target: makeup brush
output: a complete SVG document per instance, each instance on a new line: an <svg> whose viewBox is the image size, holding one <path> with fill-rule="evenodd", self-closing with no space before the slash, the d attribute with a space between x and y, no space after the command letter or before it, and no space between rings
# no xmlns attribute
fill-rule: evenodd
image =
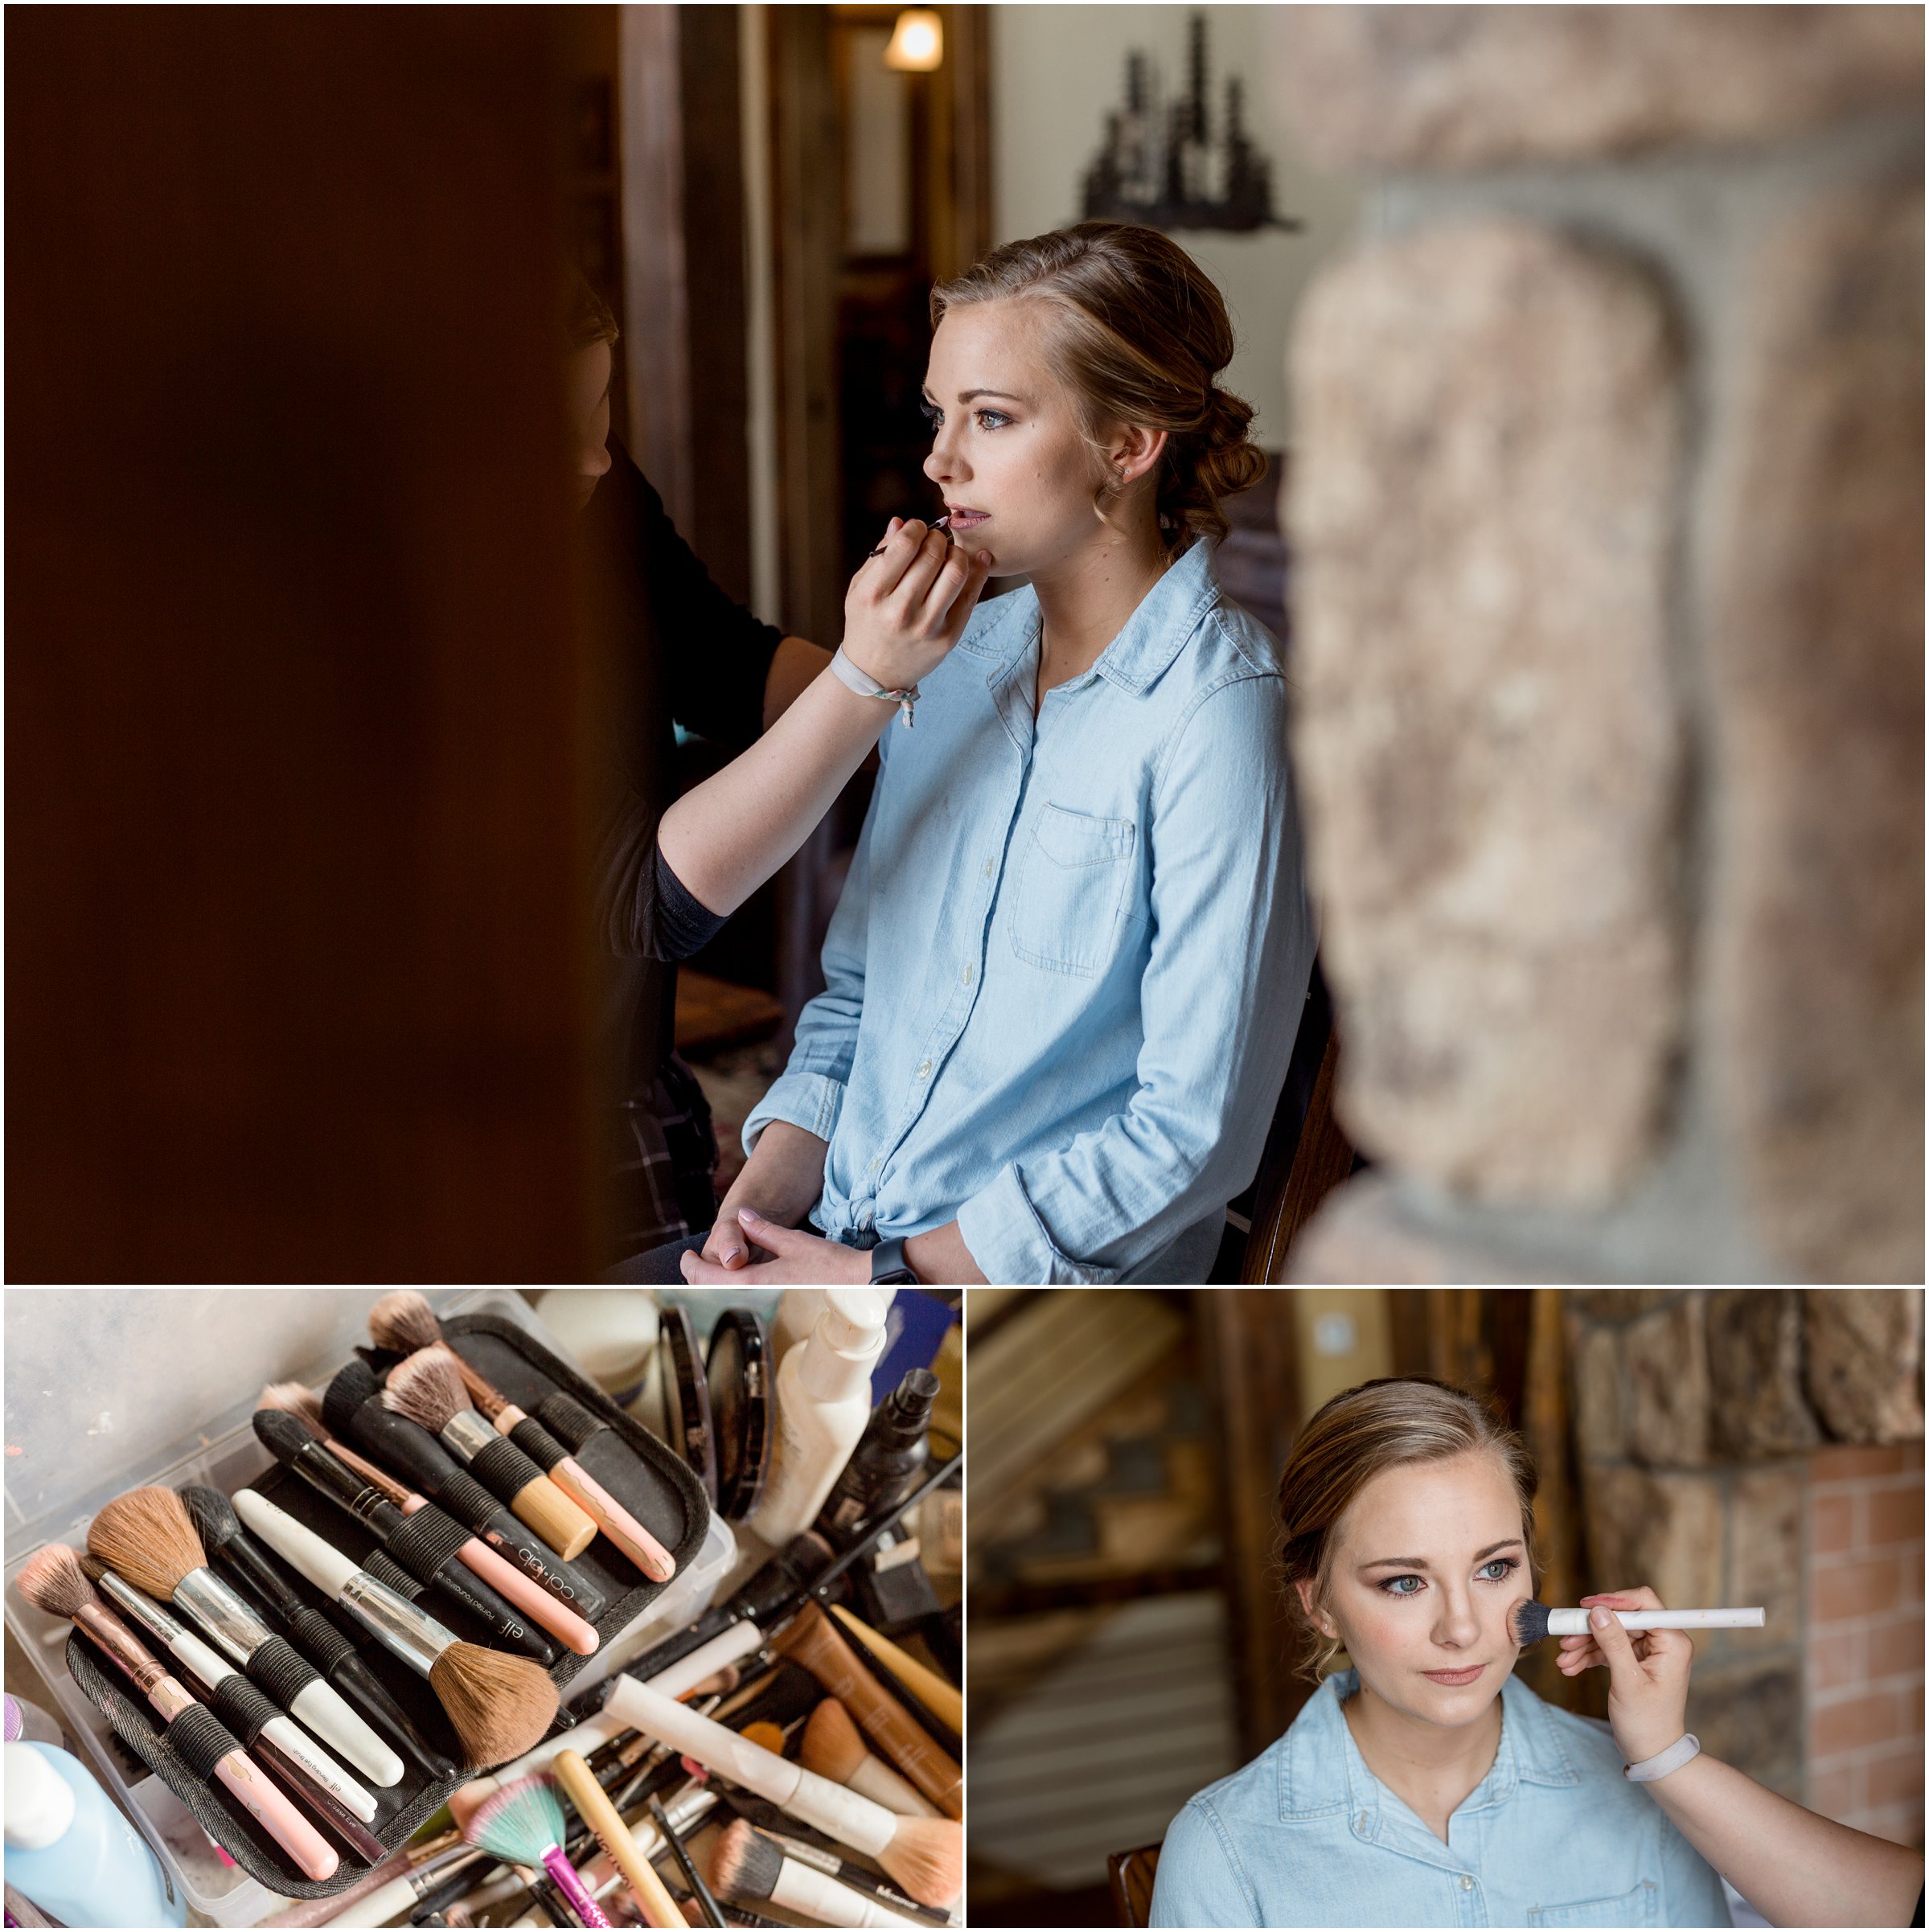
<svg viewBox="0 0 1929 1932"><path fill-rule="evenodd" d="M386 1856L379 1841L364 1829L378 1809L375 1797L243 1675L166 1610L90 1557L83 1560L83 1568L114 1607L158 1641L205 1690L204 1700L248 1750L259 1749L269 1767L299 1790L363 1857Z"/></svg>
<svg viewBox="0 0 1929 1932"><path fill-rule="evenodd" d="M478 1581L458 1560L458 1552L470 1538L466 1529L441 1512L422 1512L407 1518L384 1493L323 1450L300 1422L276 1409L257 1410L253 1420L257 1437L309 1487L363 1524L379 1539L390 1557L418 1581L442 1592L490 1634L490 1640L549 1667L558 1659L555 1645L491 1588Z"/></svg>
<svg viewBox="0 0 1929 1932"><path fill-rule="evenodd" d="M802 1663L827 1692L839 1700L891 1763L948 1817L962 1817L962 1776L960 1766L921 1729L864 1666L818 1603L809 1600L773 1642L773 1648Z"/></svg>
<svg viewBox="0 0 1929 1932"><path fill-rule="evenodd" d="M373 1578L330 1544L251 1489L236 1492L233 1504L244 1522L410 1667L429 1680L463 1745L469 1769L480 1770L521 1754L542 1738L558 1713L557 1686L537 1664L464 1642L424 1610Z"/></svg>
<svg viewBox="0 0 1929 1932"><path fill-rule="evenodd" d="M725 1898L764 1901L825 1925L849 1927L895 1927L920 1932L917 1922L904 1918L801 1861L787 1857L783 1849L741 1818L724 1829L711 1852L711 1884Z"/></svg>
<svg viewBox="0 0 1929 1932"><path fill-rule="evenodd" d="M544 1475L523 1450L496 1433L470 1404L459 1372L446 1351L422 1351L398 1364L390 1371L383 1393L384 1405L434 1435L521 1520L568 1561L578 1555L596 1536L596 1523Z"/></svg>
<svg viewBox="0 0 1929 1932"><path fill-rule="evenodd" d="M88 1530L88 1548L106 1565L154 1598L174 1603L201 1625L218 1646L309 1731L343 1755L376 1786L385 1788L400 1782L405 1769L403 1761L285 1639L273 1634L232 1585L213 1573L184 1504L170 1490L150 1484L116 1497L96 1514Z"/></svg>
<svg viewBox="0 0 1929 1932"><path fill-rule="evenodd" d="M913 1786L868 1750L845 1707L833 1696L819 1703L806 1726L800 1758L806 1769L869 1798L900 1815L937 1816L939 1811Z"/></svg>
<svg viewBox="0 0 1929 1932"><path fill-rule="evenodd" d="M729 1809L757 1827L790 1857L870 1897L886 1909L926 1925L943 1926L956 1923L959 1915L955 1904L948 1908L926 1907L909 1898L886 1877L860 1864L843 1858L835 1847L815 1843L796 1835L799 1827L776 1807L738 1788L729 1793Z"/></svg>
<svg viewBox="0 0 1929 1932"><path fill-rule="evenodd" d="M466 1524L490 1548L593 1622L601 1618L608 1601L601 1590L516 1519L429 1432L384 1405L381 1388L367 1364L357 1358L337 1372L323 1395L324 1417L331 1434L353 1441L368 1455L406 1475L448 1512Z"/></svg>
<svg viewBox="0 0 1929 1932"><path fill-rule="evenodd" d="M361 1657L352 1639L304 1599L266 1550L245 1532L225 1495L207 1486L185 1486L179 1492L205 1550L243 1583L323 1676L400 1753L433 1782L454 1778L460 1770L440 1748L425 1737Z"/></svg>
<svg viewBox="0 0 1929 1932"><path fill-rule="evenodd" d="M607 1928L611 1922L585 1887L562 1848L566 1833L562 1806L553 1784L544 1775L516 1780L486 1800L463 1827L465 1838L503 1861L547 1872L583 1925Z"/></svg>
<svg viewBox="0 0 1929 1932"><path fill-rule="evenodd" d="M675 1560L662 1543L589 1475L544 1425L502 1394L449 1343L426 1298L413 1290L397 1290L381 1298L370 1313L371 1335L380 1345L408 1354L430 1348L441 1348L456 1365L473 1405L500 1434L511 1440L596 1522L597 1527L646 1576L666 1582L675 1574Z"/></svg>
<svg viewBox="0 0 1929 1932"><path fill-rule="evenodd" d="M647 1808L659 1836L671 1854L691 1893L705 1922L714 1927L725 1927L729 1924L699 1867L692 1857L683 1838L660 1799L653 1795L647 1800Z"/></svg>
<svg viewBox="0 0 1929 1932"><path fill-rule="evenodd" d="M102 1599L71 1547L55 1543L36 1553L18 1574L21 1594L49 1614L71 1619L130 1679L167 1722L167 1741L198 1777L216 1778L313 1881L330 1877L339 1864L339 1854L257 1766L211 1710L188 1692Z"/></svg>
<svg viewBox="0 0 1929 1932"><path fill-rule="evenodd" d="M314 1446L360 1478L407 1516L428 1516L438 1536L452 1535L456 1519L331 1436L326 1425L319 1400L302 1384L281 1384L265 1387L257 1416L269 1409L281 1413L300 1427ZM456 1550L457 1559L474 1575L578 1655L592 1655L601 1642L593 1625L560 1596L544 1589L531 1575L507 1561L476 1535L470 1532ZM257 1422L257 1434L281 1461L289 1462L277 1442L292 1446L297 1438L283 1434L271 1441ZM596 1594L597 1614L603 1606L601 1593Z"/></svg>
<svg viewBox="0 0 1929 1932"><path fill-rule="evenodd" d="M1765 1609L1759 1607L1613 1612L1624 1629L1632 1631L1660 1629L1755 1628L1765 1626ZM1583 1608L1553 1608L1532 1598L1515 1606L1512 1622L1517 1642L1525 1649L1549 1635L1590 1635L1589 1610Z"/></svg>
<svg viewBox="0 0 1929 1932"><path fill-rule="evenodd" d="M951 1819L901 1817L864 1797L760 1747L631 1678L618 1678L605 1709L784 1809L796 1817L878 1861L909 1895L923 1905L945 1905L956 1895L962 1883L962 1836L961 1825Z"/></svg>
<svg viewBox="0 0 1929 1932"><path fill-rule="evenodd" d="M904 1689L916 1697L939 1722L954 1733L962 1736L963 1724L962 1695L955 1688L888 1638L873 1629L839 1603L826 1606L864 1655L867 1655L890 1672Z"/></svg>
<svg viewBox="0 0 1929 1932"><path fill-rule="evenodd" d="M577 1752L567 1749L558 1754L552 1768L555 1782L564 1792L610 1860L622 1874L634 1901L651 1925L661 1927L686 1927L687 1922L648 1860L641 1856L615 1807Z"/></svg>

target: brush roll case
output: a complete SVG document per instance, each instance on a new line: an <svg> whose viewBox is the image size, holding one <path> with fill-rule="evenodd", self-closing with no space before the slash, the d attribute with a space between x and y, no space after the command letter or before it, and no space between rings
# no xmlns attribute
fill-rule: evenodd
<svg viewBox="0 0 1929 1932"><path fill-rule="evenodd" d="M711 1512L702 1485L687 1466L517 1321L488 1313L444 1315L445 1339L510 1400L533 1414L554 1396L566 1398L565 1413L597 1422L580 1454L583 1466L663 1543L675 1561L679 1578L705 1546ZM214 1765L238 1741L228 1731L261 1721L259 1708L211 1698L215 1719L191 1713L169 1725L76 1629L66 1644L65 1663L75 1684L107 1718L119 1743L162 1782L249 1876L277 1894L295 1898L330 1897L352 1885L370 1866L306 1807L301 1807L341 1856L338 1870L326 1881L311 1881L212 1776ZM361 1521L318 1494L256 1444L255 1474L229 1481L225 1491L249 1487L335 1545L364 1569L412 1599L462 1639L499 1649L447 1594L408 1573ZM606 1606L595 1622L600 1650L585 1658L557 1643L558 1660L548 1673L562 1690L677 1579L663 1585L647 1579L601 1533L569 1565L606 1594ZM326 1627L354 1633L346 1639L427 1739L461 1762L461 1745L432 1687L350 1622L345 1611L315 1612ZM433 1781L408 1759L402 1780L385 1790L368 1785L378 1807L367 1827L389 1852L406 1843L469 1778ZM324 1600L290 1565L282 1565L297 1590L313 1606ZM183 1676L158 1640L143 1636L150 1648Z"/></svg>

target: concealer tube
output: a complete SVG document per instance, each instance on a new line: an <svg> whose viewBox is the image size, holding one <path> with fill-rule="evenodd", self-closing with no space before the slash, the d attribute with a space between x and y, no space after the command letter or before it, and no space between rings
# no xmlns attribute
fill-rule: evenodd
<svg viewBox="0 0 1929 1932"><path fill-rule="evenodd" d="M773 1647L803 1666L831 1695L842 1701L854 1721L895 1767L948 1818L962 1818L962 1781L960 1766L926 1734L859 1659L815 1601L808 1600L787 1626L773 1639Z"/></svg>

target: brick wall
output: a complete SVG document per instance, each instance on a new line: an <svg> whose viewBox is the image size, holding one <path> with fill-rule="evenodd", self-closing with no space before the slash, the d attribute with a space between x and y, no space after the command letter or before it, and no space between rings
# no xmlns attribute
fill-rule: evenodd
<svg viewBox="0 0 1929 1932"><path fill-rule="evenodd" d="M1585 1544L1582 1591L1648 1584L1671 1606L1763 1606L1765 1628L1697 1633L1688 1722L1708 1750L1785 1795L1859 1827L1919 1844L1923 1829L1923 1294L1916 1290L1589 1290L1566 1296L1567 1354Z"/></svg>
<svg viewBox="0 0 1929 1932"><path fill-rule="evenodd" d="M1809 1566L1807 1614L1808 1804L1823 1814L1869 1832L1920 1847L1923 1841L1923 1564L1924 1544L1923 1446L1830 1446L1811 1458L1806 1499Z"/></svg>
<svg viewBox="0 0 1929 1932"><path fill-rule="evenodd" d="M1340 1118L1376 1167L1331 1196L1287 1263L1303 1282L1919 1282L1923 1278L1923 14L1905 6L1387 6L1281 7L1274 80L1303 151L1372 185L1368 240L1312 285L1288 357L1298 438L1288 466L1297 773L1340 1042Z"/></svg>

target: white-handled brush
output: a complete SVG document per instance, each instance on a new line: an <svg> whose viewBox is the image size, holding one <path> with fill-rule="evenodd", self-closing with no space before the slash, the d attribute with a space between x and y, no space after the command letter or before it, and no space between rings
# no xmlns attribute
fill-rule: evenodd
<svg viewBox="0 0 1929 1932"><path fill-rule="evenodd" d="M1663 1629L1754 1628L1765 1626L1765 1609L1759 1607L1613 1611L1622 1626L1631 1631ZM1588 1608L1552 1608L1531 1598L1516 1606L1512 1614L1515 1638L1523 1649L1551 1635L1557 1636L1588 1635L1590 1630Z"/></svg>

